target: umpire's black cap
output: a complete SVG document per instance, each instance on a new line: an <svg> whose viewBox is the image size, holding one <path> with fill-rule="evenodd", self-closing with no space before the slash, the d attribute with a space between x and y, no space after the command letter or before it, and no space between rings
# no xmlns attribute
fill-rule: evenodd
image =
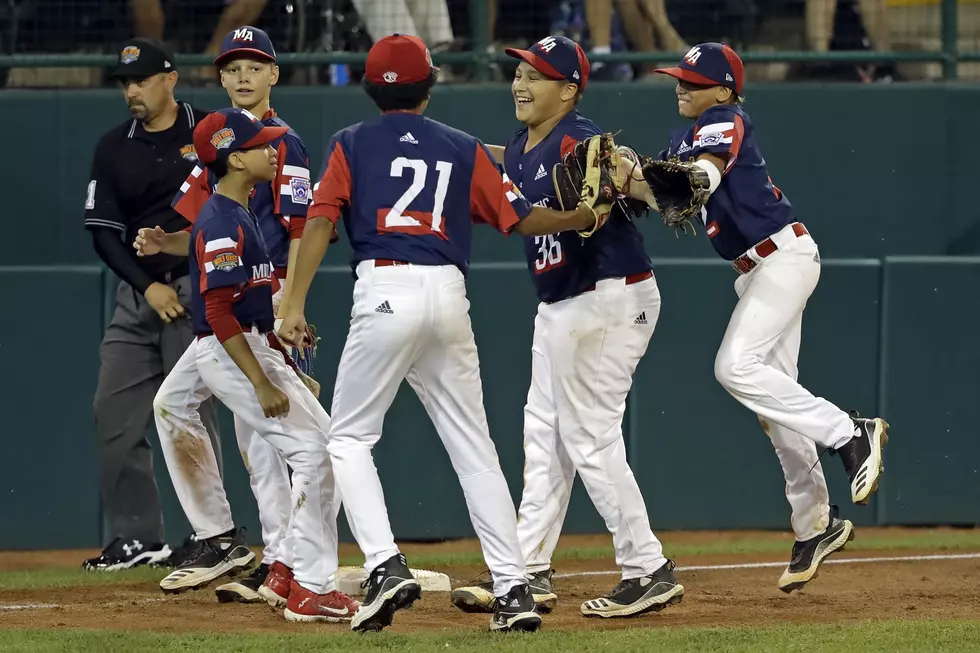
<svg viewBox="0 0 980 653"><path fill-rule="evenodd" d="M127 78L134 79L142 79L160 73L168 73L176 70L173 52L168 46L158 40L140 37L131 39L125 43L120 52L118 63L109 77L113 79Z"/></svg>

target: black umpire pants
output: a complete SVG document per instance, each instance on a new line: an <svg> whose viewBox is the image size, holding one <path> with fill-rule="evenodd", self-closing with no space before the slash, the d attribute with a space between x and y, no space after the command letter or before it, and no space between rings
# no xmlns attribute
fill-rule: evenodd
<svg viewBox="0 0 980 653"><path fill-rule="evenodd" d="M150 543L165 542L163 518L158 489L153 472L152 447L145 434L152 421L153 399L163 380L193 340L190 318L191 283L187 275L170 282L185 309L185 317L165 324L144 298L127 283L120 283L116 296L116 309L102 341L100 353L100 371L94 406L101 471L101 494L104 514L110 531L110 538L135 539ZM201 418L208 431L221 471L221 454L215 404L212 398L200 407Z"/></svg>

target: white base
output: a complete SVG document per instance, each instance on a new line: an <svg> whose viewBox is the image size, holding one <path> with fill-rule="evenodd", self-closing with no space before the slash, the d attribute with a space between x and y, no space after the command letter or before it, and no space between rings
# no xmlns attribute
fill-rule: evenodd
<svg viewBox="0 0 980 653"><path fill-rule="evenodd" d="M339 567L336 577L336 585L338 590L354 597L363 597L366 593L361 584L368 578L368 572L361 567ZM415 578L420 584L423 592L451 592L451 584L449 576L443 573L428 570L410 569Z"/></svg>

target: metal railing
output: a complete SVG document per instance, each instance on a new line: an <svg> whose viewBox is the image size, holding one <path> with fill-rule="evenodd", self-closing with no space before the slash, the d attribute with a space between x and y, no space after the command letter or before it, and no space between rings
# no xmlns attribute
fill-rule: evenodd
<svg viewBox="0 0 980 653"><path fill-rule="evenodd" d="M745 63L898 63L909 62L942 64L943 79L951 80L957 78L957 67L960 62L980 62L980 51L960 52L957 43L958 0L940 0L940 49L935 51L894 51L834 50L821 52L799 51L745 51L740 54ZM491 30L484 0L470 0L470 49L462 52L442 52L432 55L435 64L473 64L476 82L487 79L489 64L512 60L501 52L491 52L488 47L491 41ZM14 54L0 55L0 68L30 67L37 68L60 67L107 67L115 65L117 58L111 54ZM277 60L280 65L295 65L364 64L366 52L282 52ZM634 52L626 51L606 54L589 53L592 62L638 63L661 62L679 59L685 53L657 51ZM177 54L177 64L185 66L203 66L211 64L213 56L205 54Z"/></svg>

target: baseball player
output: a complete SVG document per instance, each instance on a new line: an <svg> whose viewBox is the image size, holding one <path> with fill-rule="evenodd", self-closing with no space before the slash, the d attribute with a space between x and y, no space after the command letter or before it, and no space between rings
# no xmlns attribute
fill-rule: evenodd
<svg viewBox="0 0 980 653"><path fill-rule="evenodd" d="M267 127L244 109L228 108L211 114L196 127L193 138L200 159L217 181L215 191L199 212L191 233L190 265L193 270L196 338L164 382L153 404L163 451L181 504L198 537L198 554L161 581L163 591L173 593L198 588L219 577L248 566L254 557L234 527L230 509L198 412L199 403L213 394L241 421L275 448L293 470L292 529L294 572L284 616L291 621L349 621L359 604L334 588L333 577L337 564L337 514L339 506L325 440L330 418L286 361L290 360L275 338L271 296L276 288L273 267L257 218L247 207L255 183L272 181L278 173L277 153L270 144L286 134L288 127Z"/></svg>
<svg viewBox="0 0 980 653"><path fill-rule="evenodd" d="M379 630L391 623L395 611L416 601L422 593L393 537L371 449L380 437L385 416L403 379L416 391L447 451L460 480L470 514L494 579L492 630L536 630L542 621L534 608L517 537L515 513L488 429L483 403L478 357L468 312L464 278L468 270L473 220L488 223L504 233L545 234L598 228L612 206L593 199L566 213L530 205L499 171L486 147L478 139L422 116L437 74L425 44L415 36L392 35L375 43L367 57L364 85L383 115L336 132L327 146L325 169L316 187L295 270L281 307L284 317L278 334L288 343L299 345L306 323L303 315L307 293L336 222L342 217L353 249L352 265L356 276L351 325L336 378L328 448L357 541L366 557L367 595L352 622L352 630Z"/></svg>
<svg viewBox="0 0 980 653"><path fill-rule="evenodd" d="M771 439L784 472L796 539L790 563L777 584L785 593L802 587L815 576L822 561L853 538L853 523L839 517L837 507L830 505L827 485L818 459L817 444L840 456L851 483L852 501L864 505L878 486L888 425L882 418L867 419L847 413L825 399L813 395L797 382L803 310L819 279L820 263L818 247L807 228L795 219L793 208L784 193L771 181L755 137L753 123L742 106L743 64L733 49L721 43L703 43L691 48L677 67L657 70L677 79L676 92L679 114L694 123L673 133L668 148L659 154L659 161L678 160L688 196L682 203L670 195L677 189L665 190L667 170L674 164L648 161L641 170L651 185L631 184L653 206L658 206L667 224L683 224L673 220L683 202L689 206L693 188L708 195L699 215L713 247L739 274L734 286L739 299L717 353L714 370L717 379L735 399L754 412Z"/></svg>
<svg viewBox="0 0 980 653"><path fill-rule="evenodd" d="M606 225L590 239L568 232L523 239L531 278L540 301L534 324L531 383L524 412L524 487L517 528L534 598L540 610L550 611L558 600L551 583L551 560L567 510L574 477L578 473L612 536L623 579L606 595L581 603L583 616L626 617L662 609L681 600L685 593L650 526L643 497L627 460L621 425L634 370L646 351L660 313L661 299L651 263L626 205L617 205ZM517 119L526 125L502 147L504 168L530 202L546 206L558 203L552 172L579 141L601 132L597 125L574 109L588 82L590 65L579 44L563 36L548 36L527 50L507 49L508 55L521 59L512 86ZM485 583L456 589L450 599L463 611L487 611L492 600Z"/></svg>
<svg viewBox="0 0 980 653"><path fill-rule="evenodd" d="M294 260L305 222L310 196L310 180L308 154L300 138L270 107L270 94L279 77L275 48L266 32L250 25L228 32L214 61L233 107L245 109L269 127L287 127L285 134L269 144L277 150L277 176L270 182L257 183L249 200L249 208L256 216L274 266L274 274L282 287L288 283L289 263ZM219 601L267 601L283 606L288 598L292 566L291 543L288 537L291 507L289 474L284 460L266 440L256 436L244 421L236 417L235 426L237 441L250 476L251 487L257 503L264 545L262 563L246 578L216 588ZM175 209L192 224L217 183L202 166L195 166L172 203ZM312 357L295 351L289 352L300 368L305 381L317 395L320 387L307 375L312 374ZM282 293L281 289L273 295L273 309L277 312Z"/></svg>

